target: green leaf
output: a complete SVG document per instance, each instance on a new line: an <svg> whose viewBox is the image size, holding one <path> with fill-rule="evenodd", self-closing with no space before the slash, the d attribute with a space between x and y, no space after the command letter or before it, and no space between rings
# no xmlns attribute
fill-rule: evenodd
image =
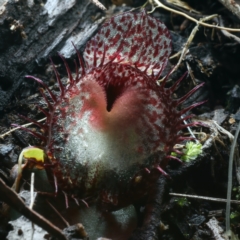
<svg viewBox="0 0 240 240"><path fill-rule="evenodd" d="M236 218L240 216L239 212L235 211L236 212L231 212L230 217L230 219L232 219Z"/></svg>
<svg viewBox="0 0 240 240"><path fill-rule="evenodd" d="M44 162L44 151L42 149L35 147L30 147L23 149L23 157L28 160L29 159L35 159L35 160L40 162Z"/></svg>
<svg viewBox="0 0 240 240"><path fill-rule="evenodd" d="M188 142L187 142L184 149L182 150L183 154L184 155L179 156L174 152L171 153L171 155L176 157L180 157L181 160L185 162L189 162L196 159L198 155L202 153L202 145L199 143L195 143L190 141Z"/></svg>
<svg viewBox="0 0 240 240"><path fill-rule="evenodd" d="M180 207L189 206L190 202L187 201L189 200L185 197L181 197L176 199L175 200L175 201Z"/></svg>
<svg viewBox="0 0 240 240"><path fill-rule="evenodd" d="M182 152L185 154L181 157L181 159L182 161L189 162L196 159L198 155L202 153L202 145L200 143L196 143L189 141L191 142L187 142L185 148Z"/></svg>

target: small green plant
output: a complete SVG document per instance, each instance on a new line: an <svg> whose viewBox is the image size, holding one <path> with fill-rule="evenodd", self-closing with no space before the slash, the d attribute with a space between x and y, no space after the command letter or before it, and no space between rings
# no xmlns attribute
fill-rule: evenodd
<svg viewBox="0 0 240 240"><path fill-rule="evenodd" d="M236 210L230 213L230 222L233 224L238 224L240 220L240 214L239 210Z"/></svg>
<svg viewBox="0 0 240 240"><path fill-rule="evenodd" d="M185 162L189 162L196 159L198 155L202 153L202 144L198 143L195 143L191 141L189 142L187 142L184 149L181 151L184 153L180 158L181 160ZM177 156L177 154L173 152L170 154L173 156Z"/></svg>
<svg viewBox="0 0 240 240"><path fill-rule="evenodd" d="M233 193L235 194L235 198L236 200L240 200L240 186L235 187L233 189Z"/></svg>
<svg viewBox="0 0 240 240"><path fill-rule="evenodd" d="M240 214L240 213L236 211L232 212L231 212L230 216L230 220L231 218L232 220L238 218L239 220Z"/></svg>
<svg viewBox="0 0 240 240"><path fill-rule="evenodd" d="M186 197L181 197L179 198L178 198L174 200L177 204L178 205L181 207L188 206L189 206L190 202L189 203Z"/></svg>

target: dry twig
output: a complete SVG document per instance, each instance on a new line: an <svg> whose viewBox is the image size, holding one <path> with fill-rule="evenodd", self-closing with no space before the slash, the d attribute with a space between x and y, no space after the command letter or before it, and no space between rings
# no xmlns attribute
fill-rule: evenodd
<svg viewBox="0 0 240 240"><path fill-rule="evenodd" d="M32 125L35 123L30 122L32 123L29 123L25 124L20 127L17 127L12 129L5 133L0 135L1 140L2 139L6 136L15 131L21 128L22 127L27 127ZM46 116L45 118L43 118L37 121L38 122L42 122L46 120Z"/></svg>
<svg viewBox="0 0 240 240"><path fill-rule="evenodd" d="M97 0L89 0L98 7L103 10L106 10L106 8L102 3Z"/></svg>
<svg viewBox="0 0 240 240"><path fill-rule="evenodd" d="M234 39L236 42L240 43L240 38L235 35L230 33L227 31L222 29L221 31L226 37ZM223 22L221 17L217 18L219 19L219 22L220 26L223 26Z"/></svg>
<svg viewBox="0 0 240 240"><path fill-rule="evenodd" d="M35 175L32 171L31 175L31 179L30 192L31 195L29 208L32 210L35 198L34 197L34 175ZM34 227L34 223L32 221L32 229L31 240L33 239L34 235L34 231L35 231Z"/></svg>
<svg viewBox="0 0 240 240"><path fill-rule="evenodd" d="M69 224L59 212L48 200L46 200L49 205L59 217L67 227L71 226Z"/></svg>
<svg viewBox="0 0 240 240"><path fill-rule="evenodd" d="M232 32L240 32L240 29L234 28L228 28L215 25L209 24L204 22L200 22L200 21L180 11L178 11L174 9L168 7L163 4L158 0L149 0L152 1L158 6L155 8L162 8L168 11L175 13L184 17L198 24L207 27L211 27L209 28L224 30ZM153 10L154 12L154 9Z"/></svg>

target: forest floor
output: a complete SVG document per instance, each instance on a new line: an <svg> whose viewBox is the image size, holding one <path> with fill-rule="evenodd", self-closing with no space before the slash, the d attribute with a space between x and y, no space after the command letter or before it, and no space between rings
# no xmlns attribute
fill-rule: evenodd
<svg viewBox="0 0 240 240"><path fill-rule="evenodd" d="M60 52L66 59L73 71L76 54L72 49L72 42L81 53L87 42L97 31L102 23L117 13L145 8L147 13L165 23L171 34L173 50L166 69L162 74L162 78L177 64L176 70L171 76L168 85L180 78L185 72L189 73L175 93L176 98L181 97L198 84L205 83L203 87L186 101L183 107L202 101L208 100L192 111L195 115L194 119L202 123L201 127L191 128L202 147L202 153L196 158L182 164L171 161L166 170L169 178L161 176L156 183L157 189L154 197L156 201L151 203L154 214L142 214L142 210L150 202L143 202L112 213L99 213L94 206L87 208L83 203L80 208L72 201L66 210L64 196L54 197L38 194L35 200L34 209L50 221L50 227L43 228L35 228L33 239L51 239L47 232L50 228L59 227L69 239L105 239L141 239L184 240L228 239L223 234L225 227L225 220L229 157L233 139L240 117L240 6L237 1L225 1L228 5L223 5L221 0L163 1L153 0L146 3L141 0L107 0L101 1L107 10L102 10L88 0L78 1L33 1L4 1L0 5L0 177L10 188L16 179L18 158L22 150L30 145L41 146L41 142L26 132L15 129L11 124L26 125L27 120L19 117L20 114L39 121L44 117L35 104L42 104L42 97L39 93L39 85L35 82L25 78L26 74L36 76L49 86L54 89L55 79L49 58L51 57L62 77L66 77L65 67L57 53ZM13 211L5 204L21 207L15 195L12 205L2 195L6 193L0 188L0 239L31 239L33 218L27 219L26 214ZM239 203L231 203L230 225L236 240L240 232L240 212ZM232 173L232 199L240 201L239 160L236 156ZM29 189L31 171L26 170L19 195L28 206L31 199ZM52 192L52 186L48 185L44 171L35 170L35 188L38 192L45 191L48 187ZM29 233L28 237L23 238L23 233ZM239 137L236 145L240 144ZM34 131L35 127L29 126Z"/></svg>

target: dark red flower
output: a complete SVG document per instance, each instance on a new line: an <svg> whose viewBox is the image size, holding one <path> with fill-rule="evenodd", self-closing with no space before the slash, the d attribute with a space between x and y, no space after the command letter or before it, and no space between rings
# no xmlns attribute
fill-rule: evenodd
<svg viewBox="0 0 240 240"><path fill-rule="evenodd" d="M162 169L166 164L166 158L172 150L174 145L183 140L180 130L184 127L181 115L195 106L179 111L178 106L200 86L197 87L181 99L175 100L171 96L181 79L170 88L164 88L165 81L160 87L156 82L167 63L171 50L171 41L169 32L164 24L142 12L138 13L128 12L113 17L105 23L95 37L88 42L82 60L78 52L81 65L81 75L73 78L65 61L70 83L67 87L63 86L56 71L61 94L57 97L47 88L51 98L49 102L45 96L49 106L49 112L44 111L47 118L46 123L41 127L45 129L45 135L40 137L45 141L45 149L49 162L53 167L48 170L55 178L60 189L79 197L96 196L107 209L115 209L133 202L147 193L150 179L148 174L155 169L163 173ZM42 83L40 79L32 78Z"/></svg>

